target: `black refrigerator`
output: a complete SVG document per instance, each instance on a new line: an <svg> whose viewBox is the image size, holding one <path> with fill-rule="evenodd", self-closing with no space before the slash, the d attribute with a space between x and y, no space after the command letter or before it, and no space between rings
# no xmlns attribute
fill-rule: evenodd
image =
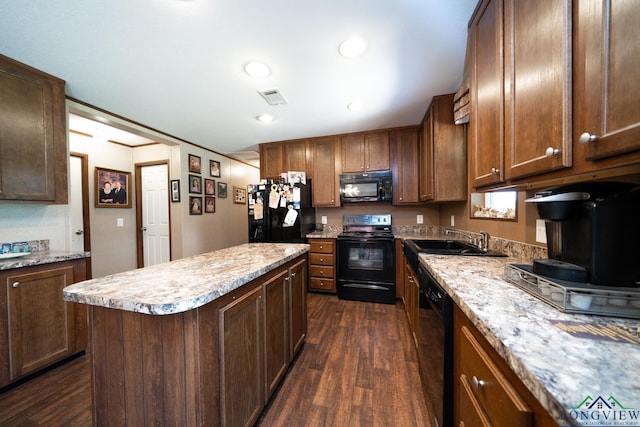
<svg viewBox="0 0 640 427"><path fill-rule="evenodd" d="M249 185L247 191L249 226L249 242L290 242L295 243L306 242L306 235L315 230L315 210L312 206L311 189L311 181L307 179L306 184L293 183L270 182L263 184Z"/></svg>

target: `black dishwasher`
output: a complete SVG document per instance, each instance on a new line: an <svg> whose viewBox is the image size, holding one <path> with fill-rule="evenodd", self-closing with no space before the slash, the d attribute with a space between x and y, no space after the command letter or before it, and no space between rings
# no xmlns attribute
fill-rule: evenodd
<svg viewBox="0 0 640 427"><path fill-rule="evenodd" d="M434 425L438 427L452 427L453 423L453 300L426 269L422 264L418 264L417 272L420 290L419 326L417 333L420 374L430 415L434 418Z"/></svg>

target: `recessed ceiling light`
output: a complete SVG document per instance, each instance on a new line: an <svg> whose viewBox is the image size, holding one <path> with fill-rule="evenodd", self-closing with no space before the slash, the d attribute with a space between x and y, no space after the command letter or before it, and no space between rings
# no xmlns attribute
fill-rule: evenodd
<svg viewBox="0 0 640 427"><path fill-rule="evenodd" d="M271 74L271 70L268 65L261 62L253 61L246 64L244 68L246 74L251 77L256 78L263 79L267 77Z"/></svg>
<svg viewBox="0 0 640 427"><path fill-rule="evenodd" d="M353 101L347 105L347 108L352 111L358 111L362 109L363 107L363 106L362 102L358 101Z"/></svg>
<svg viewBox="0 0 640 427"><path fill-rule="evenodd" d="M353 37L355 38L350 38L342 42L339 46L338 51L343 57L347 57L351 58L359 56L364 53L366 47L366 43L361 38Z"/></svg>
<svg viewBox="0 0 640 427"><path fill-rule="evenodd" d="M261 114L256 117L257 120L263 123L269 123L273 121L274 119L274 117L268 114Z"/></svg>

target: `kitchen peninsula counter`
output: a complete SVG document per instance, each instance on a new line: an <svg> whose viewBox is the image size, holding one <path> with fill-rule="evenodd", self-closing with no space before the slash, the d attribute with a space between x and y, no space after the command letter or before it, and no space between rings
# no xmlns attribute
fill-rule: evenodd
<svg viewBox="0 0 640 427"><path fill-rule="evenodd" d="M187 425L192 426L253 425L305 341L306 333L307 244L255 243L241 245L153 266L82 282L64 288L64 300L89 305L94 425Z"/></svg>
<svg viewBox="0 0 640 427"><path fill-rule="evenodd" d="M563 313L535 298L504 279L504 266L506 262L519 262L512 258L492 258L419 254L420 261L452 297L456 304L550 415L561 425L594 425L594 418L584 419L590 413L583 407L585 398L597 399L601 396L607 404L612 397L622 406L613 408L617 416L628 417L626 408L640 408L640 385L637 374L640 370L640 345L621 340L617 342L600 337L576 337L561 329L557 323L588 325L617 325L637 338L640 331L640 320L588 315ZM637 425L638 419L627 418L627 424L620 423L614 425ZM639 414L637 409L632 413Z"/></svg>
<svg viewBox="0 0 640 427"><path fill-rule="evenodd" d="M64 297L67 301L128 311L157 315L174 314L194 309L212 301L289 261L308 252L309 246L305 244L267 243L251 243L189 257L170 262L116 274L75 284L64 289Z"/></svg>

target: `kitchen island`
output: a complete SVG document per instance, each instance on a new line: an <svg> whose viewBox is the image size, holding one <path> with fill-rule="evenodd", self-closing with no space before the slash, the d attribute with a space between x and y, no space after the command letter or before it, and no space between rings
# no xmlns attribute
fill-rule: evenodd
<svg viewBox="0 0 640 427"><path fill-rule="evenodd" d="M64 289L64 300L90 305L90 352L92 360L94 420L97 425L242 425L253 424L302 345L306 334L306 272L308 244L245 244L230 248L75 284Z"/></svg>
<svg viewBox="0 0 640 427"><path fill-rule="evenodd" d="M603 425L636 426L640 423L640 387L637 374L640 370L640 320L580 314L569 314L561 312L521 290L504 279L504 263L520 261L512 258L499 258L433 255L419 254L420 261L451 296L463 315L473 326L552 418L558 425Z"/></svg>

